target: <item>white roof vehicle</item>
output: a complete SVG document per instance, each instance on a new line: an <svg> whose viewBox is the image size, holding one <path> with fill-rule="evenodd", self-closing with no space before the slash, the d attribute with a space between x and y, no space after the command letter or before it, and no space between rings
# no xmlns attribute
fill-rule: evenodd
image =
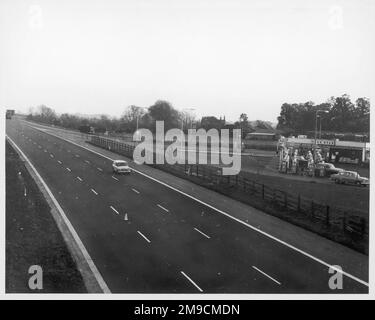
<svg viewBox="0 0 375 320"><path fill-rule="evenodd" d="M115 173L131 173L131 169L128 164L127 161L123 160L115 160L112 165L113 171Z"/></svg>

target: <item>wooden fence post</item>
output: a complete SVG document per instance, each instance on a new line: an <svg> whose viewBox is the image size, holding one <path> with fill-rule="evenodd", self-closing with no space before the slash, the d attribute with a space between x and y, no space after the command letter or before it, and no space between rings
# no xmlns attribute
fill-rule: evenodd
<svg viewBox="0 0 375 320"><path fill-rule="evenodd" d="M265 191L264 184L262 184L262 199L266 198L265 197Z"/></svg>
<svg viewBox="0 0 375 320"><path fill-rule="evenodd" d="M343 230L345 233L346 229L346 223L347 225L346 217L346 213L345 211L343 218L342 217L343 221Z"/></svg>
<svg viewBox="0 0 375 320"><path fill-rule="evenodd" d="M288 193L284 192L284 207L287 208L287 194Z"/></svg>
<svg viewBox="0 0 375 320"><path fill-rule="evenodd" d="M364 237L365 236L366 222L365 218L361 218L361 237Z"/></svg>
<svg viewBox="0 0 375 320"><path fill-rule="evenodd" d="M300 194L298 194L297 205L297 211L300 212L301 210L301 199Z"/></svg>

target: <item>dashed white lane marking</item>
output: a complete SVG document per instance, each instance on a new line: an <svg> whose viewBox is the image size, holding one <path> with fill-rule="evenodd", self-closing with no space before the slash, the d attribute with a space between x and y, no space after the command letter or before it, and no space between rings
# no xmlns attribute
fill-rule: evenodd
<svg viewBox="0 0 375 320"><path fill-rule="evenodd" d="M45 148L44 150L45 154L47 151Z"/></svg>
<svg viewBox="0 0 375 320"><path fill-rule="evenodd" d="M119 214L119 212L112 206L109 207L117 214Z"/></svg>
<svg viewBox="0 0 375 320"><path fill-rule="evenodd" d="M98 170L102 172L104 170L98 167L97 170Z"/></svg>
<svg viewBox="0 0 375 320"><path fill-rule="evenodd" d="M273 281L279 285L281 285L281 283L272 277L267 274L261 270L254 266L252 266L252 268L259 272Z"/></svg>
<svg viewBox="0 0 375 320"><path fill-rule="evenodd" d="M117 181L119 181L119 179L113 176L112 177L113 179Z"/></svg>
<svg viewBox="0 0 375 320"><path fill-rule="evenodd" d="M77 155L75 155L78 159L80 156L76 154Z"/></svg>
<svg viewBox="0 0 375 320"><path fill-rule="evenodd" d="M42 148L39 144L38 147L40 150Z"/></svg>
<svg viewBox="0 0 375 320"><path fill-rule="evenodd" d="M66 168L67 171L71 172L71 169L70 168Z"/></svg>
<svg viewBox="0 0 375 320"><path fill-rule="evenodd" d="M138 194L141 193L139 191L133 188L132 187L132 191Z"/></svg>
<svg viewBox="0 0 375 320"><path fill-rule="evenodd" d="M189 277L185 272L181 271L180 271L182 275L188 279L200 292L203 292L203 290Z"/></svg>
<svg viewBox="0 0 375 320"><path fill-rule="evenodd" d="M49 157L54 158L54 155L52 154L49 155L51 156Z"/></svg>
<svg viewBox="0 0 375 320"><path fill-rule="evenodd" d="M66 151L70 153L72 151L68 150Z"/></svg>
<svg viewBox="0 0 375 320"><path fill-rule="evenodd" d="M193 229L207 238L210 239L210 237L208 235L196 228Z"/></svg>
<svg viewBox="0 0 375 320"><path fill-rule="evenodd" d="M83 181L78 175L77 178L79 181Z"/></svg>
<svg viewBox="0 0 375 320"><path fill-rule="evenodd" d="M88 164L90 164L90 161L86 160L84 161Z"/></svg>
<svg viewBox="0 0 375 320"><path fill-rule="evenodd" d="M167 212L169 212L169 210L159 204L157 204L158 207Z"/></svg>
<svg viewBox="0 0 375 320"><path fill-rule="evenodd" d="M62 164L62 162L60 160L56 161L60 164Z"/></svg>
<svg viewBox="0 0 375 320"><path fill-rule="evenodd" d="M140 234L149 244L151 242L148 238L139 231L137 231L139 235Z"/></svg>
<svg viewBox="0 0 375 320"><path fill-rule="evenodd" d="M98 195L98 193L93 189L90 190L96 195Z"/></svg>

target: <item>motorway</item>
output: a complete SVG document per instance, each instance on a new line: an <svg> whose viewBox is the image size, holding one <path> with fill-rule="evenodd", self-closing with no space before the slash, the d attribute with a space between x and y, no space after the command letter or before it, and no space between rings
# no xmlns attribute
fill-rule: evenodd
<svg viewBox="0 0 375 320"><path fill-rule="evenodd" d="M69 142L46 133L14 118L6 123L6 134L25 154L47 184L79 236L108 287L112 293L344 293L368 293L368 287L365 280L344 273L344 288L339 292L330 290L328 283L331 276L326 265L266 235L220 213L213 208L173 190L162 184L136 172L126 176L112 175L111 160Z"/></svg>

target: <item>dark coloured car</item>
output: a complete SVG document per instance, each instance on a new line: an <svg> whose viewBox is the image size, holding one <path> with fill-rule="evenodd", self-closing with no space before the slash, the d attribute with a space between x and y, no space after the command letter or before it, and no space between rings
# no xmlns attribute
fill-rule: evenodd
<svg viewBox="0 0 375 320"><path fill-rule="evenodd" d="M327 176L331 176L333 174L337 174L344 171L344 169L338 168L337 168L331 163L320 163L316 165L316 169L321 169L322 167L325 171L325 175Z"/></svg>

